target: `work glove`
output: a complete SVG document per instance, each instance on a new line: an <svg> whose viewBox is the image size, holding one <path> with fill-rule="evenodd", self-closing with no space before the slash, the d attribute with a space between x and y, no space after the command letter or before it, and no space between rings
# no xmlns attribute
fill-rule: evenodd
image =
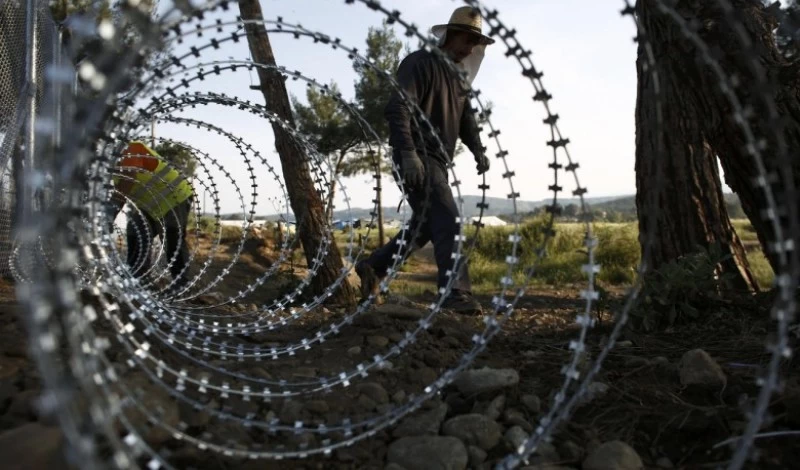
<svg viewBox="0 0 800 470"><path fill-rule="evenodd" d="M400 164L404 183L411 188L420 188L424 186L425 170L422 162L415 151L401 151L401 160Z"/></svg>
<svg viewBox="0 0 800 470"><path fill-rule="evenodd" d="M490 162L487 156L482 152L476 155L475 154L475 159L477 171L479 175L486 173L490 168Z"/></svg>

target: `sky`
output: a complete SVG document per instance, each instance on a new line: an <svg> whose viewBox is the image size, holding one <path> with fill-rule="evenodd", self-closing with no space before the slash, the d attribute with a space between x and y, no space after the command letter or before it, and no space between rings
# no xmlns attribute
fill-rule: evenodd
<svg viewBox="0 0 800 470"><path fill-rule="evenodd" d="M516 30L519 43L532 52L531 59L538 70L543 72L544 88L552 95L551 110L560 116L559 125L562 135L570 139L569 153L580 166L577 173L581 186L588 188L587 197L626 195L635 193L634 156L636 82L634 28L631 18L620 16L623 1L569 0L495 0L484 4L498 11L501 22ZM503 149L508 151L508 168L516 173L512 183L521 200L539 200L551 197L548 187L553 183L553 172L546 166L553 160L552 149L545 144L550 138L550 129L541 121L547 116L541 103L533 101L534 87L522 74L518 62L505 56L505 47L499 42L489 47L473 87L481 91L482 99L493 102L492 124L501 131L499 139ZM340 0L261 0L265 19L281 18L341 39L343 44L363 50L369 26L379 26L384 16L357 2L351 6ZM346 98L352 98L356 76L347 55L306 38L296 39L287 34L269 33L277 63L323 83L336 82ZM198 106L175 115L209 122L238 136L258 150L280 175L280 162L275 152L272 129L268 121L240 110L217 106ZM251 193L246 164L228 139L211 132L170 123L158 123L155 129L156 136L183 140L211 155L235 180L245 194ZM446 23L453 9L464 4L454 0L385 0L381 3L388 9L402 11L403 17L427 33L433 24ZM242 70L209 78L190 87L190 91L223 93L263 105L263 96L248 87L259 82L255 73ZM257 214L275 213L283 198L280 186L261 162L252 167L258 186ZM457 158L455 170L463 194L478 194L482 179L476 175L473 156L467 151ZM353 207L370 207L374 194L371 177L359 176L342 181ZM220 190L222 213L243 211L233 186L216 167L212 172ZM489 196L506 197L511 191L502 162L492 157L492 168L486 176L490 187ZM250 58L245 40L202 55L200 61ZM384 206L396 206L401 196L391 179L384 184ZM214 35L210 32L188 40L176 50L207 44ZM292 96L304 97L305 85L291 80L286 83ZM565 190L561 197L570 197L576 183L562 174L559 179ZM487 136L488 128L482 138L491 156L499 149ZM223 19L233 19L239 13L235 1ZM337 209L345 208L342 193L337 194ZM209 195L205 195L209 212L212 204Z"/></svg>

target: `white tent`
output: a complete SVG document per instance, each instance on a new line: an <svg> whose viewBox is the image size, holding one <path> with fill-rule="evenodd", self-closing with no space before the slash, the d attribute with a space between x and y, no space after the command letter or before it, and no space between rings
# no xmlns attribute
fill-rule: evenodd
<svg viewBox="0 0 800 470"><path fill-rule="evenodd" d="M496 216L484 216L480 219L478 216L474 216L470 219L474 222L480 221L484 226L504 226L508 223L504 221Z"/></svg>

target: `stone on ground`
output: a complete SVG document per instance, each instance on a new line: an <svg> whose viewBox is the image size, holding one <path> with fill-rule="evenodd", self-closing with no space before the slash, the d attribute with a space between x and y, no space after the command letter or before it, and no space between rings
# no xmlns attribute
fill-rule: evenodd
<svg viewBox="0 0 800 470"><path fill-rule="evenodd" d="M519 375L517 371L513 369L501 369L484 368L480 369L473 369L462 372L454 381L454 385L462 395L467 396L493 392L516 386L519 382Z"/></svg>
<svg viewBox="0 0 800 470"><path fill-rule="evenodd" d="M705 351L701 349L695 349L685 353L681 359L679 367L680 380L682 385L687 386L693 385L714 388L721 388L725 386L726 382L726 376L717 362Z"/></svg>
<svg viewBox="0 0 800 470"><path fill-rule="evenodd" d="M0 461L5 470L44 469L54 468L69 469L61 453L62 437L61 431L57 428L44 426L38 423L30 423L0 434Z"/></svg>
<svg viewBox="0 0 800 470"><path fill-rule="evenodd" d="M590 452L586 459L583 461L582 470L642 470L644 467L642 460L634 449L627 444L621 441L611 441L602 444Z"/></svg>
<svg viewBox="0 0 800 470"><path fill-rule="evenodd" d="M424 312L411 306L386 303L375 308L375 311L384 314L390 318L401 320L420 320L423 316Z"/></svg>
<svg viewBox="0 0 800 470"><path fill-rule="evenodd" d="M407 469L424 470L463 470L467 467L469 457L465 445L458 439L454 437L432 436L419 436L415 437L404 437L392 443L388 448L387 460L389 464L395 464Z"/></svg>
<svg viewBox="0 0 800 470"><path fill-rule="evenodd" d="M511 449L515 450L519 447L526 441L529 436L527 432L523 428L519 426L514 426L507 430L504 436L506 442Z"/></svg>
<svg viewBox="0 0 800 470"><path fill-rule="evenodd" d="M421 436L428 435L437 435L444 419L447 413L448 407L445 403L441 403L440 405L430 410L407 417L395 428L392 434L395 437Z"/></svg>
<svg viewBox="0 0 800 470"><path fill-rule="evenodd" d="M474 445L484 450L490 450L501 440L501 426L496 422L481 414L469 414L452 418L444 423L442 427L442 434L459 438L467 445Z"/></svg>

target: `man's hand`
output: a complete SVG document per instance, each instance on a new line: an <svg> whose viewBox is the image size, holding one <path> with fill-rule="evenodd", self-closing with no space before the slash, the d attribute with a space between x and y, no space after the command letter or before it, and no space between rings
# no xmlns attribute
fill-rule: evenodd
<svg viewBox="0 0 800 470"><path fill-rule="evenodd" d="M488 158L483 152L475 156L476 166L478 174L481 175L487 172L490 168L490 162Z"/></svg>
<svg viewBox="0 0 800 470"><path fill-rule="evenodd" d="M420 188L424 186L425 170L422 162L415 151L401 151L401 169L404 183L411 188Z"/></svg>

